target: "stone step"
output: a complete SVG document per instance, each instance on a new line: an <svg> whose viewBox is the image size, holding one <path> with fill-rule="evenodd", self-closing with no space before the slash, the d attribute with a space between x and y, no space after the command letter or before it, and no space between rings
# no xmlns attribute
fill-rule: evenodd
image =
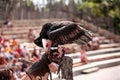
<svg viewBox="0 0 120 80"><path fill-rule="evenodd" d="M19 39L23 40L21 39L28 39L28 33L26 33L22 32L24 33L19 33L7 35L1 35L4 37L10 38L14 37L19 40ZM39 35L38 31L36 35L36 36Z"/></svg>
<svg viewBox="0 0 120 80"><path fill-rule="evenodd" d="M25 40L28 40L28 33L26 33L22 32L24 33L19 33L11 35L12 34L8 35L3 35L1 36L6 37L10 39L14 37L17 39L15 40L22 42ZM39 31L36 32L36 37L39 36ZM20 41L20 40L21 40L22 41Z"/></svg>
<svg viewBox="0 0 120 80"><path fill-rule="evenodd" d="M39 48L41 47L36 46L34 42L28 42L30 43L23 42L25 43L21 43L21 47L25 46L23 45L27 46L28 50L31 50L35 48L33 47Z"/></svg>
<svg viewBox="0 0 120 80"><path fill-rule="evenodd" d="M89 56L88 59L90 62L103 60L108 59L114 58L118 58L119 57L120 59L120 52L115 52L117 53L104 54L92 56ZM79 63L80 62L80 58L75 58L74 60L73 58L73 63Z"/></svg>
<svg viewBox="0 0 120 80"><path fill-rule="evenodd" d="M29 41L28 37L27 39L22 39L20 38L15 40L19 41L17 42L21 44L24 43L29 42Z"/></svg>
<svg viewBox="0 0 120 80"><path fill-rule="evenodd" d="M90 51L87 52L88 55L92 55L96 54L96 55L100 53L100 54L105 53L116 52L120 51L120 47L119 46L117 47L118 46L114 47L111 46L110 48L105 48L96 50Z"/></svg>
<svg viewBox="0 0 120 80"><path fill-rule="evenodd" d="M99 69L99 67L94 67L86 69L85 69L81 71L82 74L86 74L98 71Z"/></svg>
<svg viewBox="0 0 120 80"><path fill-rule="evenodd" d="M81 66L75 67L73 69L74 76L79 75L83 70L88 69L95 67L99 67L100 69L103 68L115 66L120 64L120 58L116 58L114 59L104 60L90 63L86 64Z"/></svg>
<svg viewBox="0 0 120 80"><path fill-rule="evenodd" d="M120 47L116 47L118 48L108 48L102 49L91 51L87 51L87 55L90 56L95 55L99 55L107 53L115 52L119 52L120 51ZM68 56L72 57L72 59L77 58L81 57L80 56L80 52L75 53L67 54L65 55Z"/></svg>
<svg viewBox="0 0 120 80"><path fill-rule="evenodd" d="M120 63L120 58L116 58L118 59L112 59L101 61L99 61L91 63L86 64L81 66L75 67L73 69L73 75L74 77L81 74L84 70L87 70L94 69L93 71L93 73L95 69L96 71L99 69L106 68L119 65ZM59 79L57 74L56 73L52 73L52 76L53 80L61 80L63 79Z"/></svg>
<svg viewBox="0 0 120 80"><path fill-rule="evenodd" d="M100 40L99 43L102 44L106 44L113 43L115 41L108 39L103 39L105 40Z"/></svg>
<svg viewBox="0 0 120 80"><path fill-rule="evenodd" d="M29 30L30 29L24 29L24 28L20 30L17 30L5 31L2 32L2 35L16 35L14 34L19 35L24 34L28 34ZM40 32L40 29L37 28L33 29L37 32Z"/></svg>
<svg viewBox="0 0 120 80"><path fill-rule="evenodd" d="M82 73L90 73L98 70L102 68L105 68L118 65L120 64L120 57L120 52L116 52L118 53L112 53L104 55L99 55L88 57L88 59L92 60L96 60L94 61L93 61L87 64L82 63L78 63L80 64L76 66L73 65L73 75L76 76ZM52 76L53 76L53 80L59 80L58 77L58 75L53 73ZM119 58L112 58L114 57L119 57ZM80 57L79 59L76 61L80 61ZM119 50L119 48L116 49ZM115 49L114 47L113 50ZM74 59L73 60L74 62Z"/></svg>
<svg viewBox="0 0 120 80"><path fill-rule="evenodd" d="M100 45L100 47L101 49L113 47L117 47L120 46L120 43L110 43L108 44L104 44Z"/></svg>
<svg viewBox="0 0 120 80"><path fill-rule="evenodd" d="M108 39L104 36L102 36L98 35L100 45L101 44L106 44L114 42L113 40Z"/></svg>
<svg viewBox="0 0 120 80"><path fill-rule="evenodd" d="M19 30L23 30L36 29L41 29L42 27L41 28L42 25L38 26L29 26L19 27L7 28L9 27L0 28L0 31L4 31L3 30L6 32L9 31L13 30L11 31Z"/></svg>

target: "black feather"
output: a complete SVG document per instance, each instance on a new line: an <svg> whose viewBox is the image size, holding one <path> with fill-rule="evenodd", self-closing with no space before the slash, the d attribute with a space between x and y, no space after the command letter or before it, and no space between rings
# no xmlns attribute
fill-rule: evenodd
<svg viewBox="0 0 120 80"><path fill-rule="evenodd" d="M34 40L34 42L37 46L42 47L43 47L42 42L43 37L45 39L49 39L47 33L50 28L52 25L51 23L47 23L45 24L44 24L40 33L40 36Z"/></svg>
<svg viewBox="0 0 120 80"><path fill-rule="evenodd" d="M51 45L57 46L59 44L64 44L71 43L75 42L79 44L80 43L86 43L90 41L91 39L92 41L92 38L88 31L79 25L76 24L76 23L69 21L58 21L60 22L47 23L44 25L43 26L43 27L40 33L40 36L34 41L36 45L41 46L39 47L43 47L42 42L43 37L44 39L48 39L52 41L54 43Z"/></svg>
<svg viewBox="0 0 120 80"><path fill-rule="evenodd" d="M80 28L77 24L68 24L70 25L66 25L55 30L49 32L48 35L49 39L53 41L54 42L58 43L59 44L64 44L69 43L77 39L81 36L85 34L83 30L81 29Z"/></svg>

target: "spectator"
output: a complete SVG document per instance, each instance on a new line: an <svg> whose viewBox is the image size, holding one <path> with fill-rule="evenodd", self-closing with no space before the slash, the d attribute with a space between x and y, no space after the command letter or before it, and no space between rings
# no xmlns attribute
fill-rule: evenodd
<svg viewBox="0 0 120 80"><path fill-rule="evenodd" d="M29 29L28 36L30 42L33 42L35 38L36 32L35 30L31 29Z"/></svg>
<svg viewBox="0 0 120 80"><path fill-rule="evenodd" d="M35 61L39 60L39 54L38 56L37 51L35 47L34 48L32 52L32 55L31 56L34 60Z"/></svg>
<svg viewBox="0 0 120 80"><path fill-rule="evenodd" d="M2 46L10 46L10 39L8 37L4 37L3 39Z"/></svg>
<svg viewBox="0 0 120 80"><path fill-rule="evenodd" d="M13 48L18 46L18 42L14 36L10 42L10 44Z"/></svg>
<svg viewBox="0 0 120 80"><path fill-rule="evenodd" d="M6 65L7 63L7 62L3 54L0 54L0 65Z"/></svg>
<svg viewBox="0 0 120 80"><path fill-rule="evenodd" d="M99 49L99 38L95 35L93 35L92 44L92 50L96 50Z"/></svg>
<svg viewBox="0 0 120 80"><path fill-rule="evenodd" d="M0 46L2 44L3 40L2 36L0 34Z"/></svg>
<svg viewBox="0 0 120 80"><path fill-rule="evenodd" d="M27 58L27 60L29 56L27 55L28 53L27 46L25 44L22 49L21 47L21 50L24 58Z"/></svg>
<svg viewBox="0 0 120 80"><path fill-rule="evenodd" d="M0 54L0 66L3 66L1 68L2 70L0 72L0 80L15 80L13 74L12 70L10 69L8 64L7 63L6 59L5 59L4 55ZM8 68L8 69L7 70L7 68ZM8 75L8 73L9 73L9 74Z"/></svg>
<svg viewBox="0 0 120 80"><path fill-rule="evenodd" d="M23 56L22 50L19 44L15 50L15 53L19 55L20 57L24 57Z"/></svg>
<svg viewBox="0 0 120 80"><path fill-rule="evenodd" d="M87 46L86 45L82 45L81 47L80 54L81 52L80 60L81 58L81 62L86 63L88 63L87 55L86 54Z"/></svg>
<svg viewBox="0 0 120 80"><path fill-rule="evenodd" d="M9 17L7 17L4 23L2 24L7 25L8 28L12 28L13 26L13 24Z"/></svg>
<svg viewBox="0 0 120 80"><path fill-rule="evenodd" d="M4 46L3 49L4 50L3 53L5 57L8 62L12 59L14 58L12 57L14 57L12 53L13 53L12 48L11 50L10 46Z"/></svg>
<svg viewBox="0 0 120 80"><path fill-rule="evenodd" d="M22 63L21 62L17 62L15 66L16 68L14 72L15 74L13 75L16 75L16 80L20 80L22 76L22 72L23 74L22 69Z"/></svg>

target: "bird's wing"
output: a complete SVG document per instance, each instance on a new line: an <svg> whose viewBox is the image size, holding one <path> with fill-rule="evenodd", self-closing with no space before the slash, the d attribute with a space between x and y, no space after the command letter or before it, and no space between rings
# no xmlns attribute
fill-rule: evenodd
<svg viewBox="0 0 120 80"><path fill-rule="evenodd" d="M57 29L52 29L55 27L56 28L56 26L53 26L51 30L49 30L48 35L49 39L55 43L62 44L67 44L73 42L74 42L78 44L83 44L88 43L91 39L92 41L92 36L89 31L85 29L79 25L78 25L74 23L71 24L62 26L63 27L58 27Z"/></svg>
<svg viewBox="0 0 120 80"><path fill-rule="evenodd" d="M34 40L34 43L39 46L42 47L43 47L42 41L43 37L44 39L48 39L52 41L54 45L63 44L61 45L65 44L72 43L74 42L78 44L83 44L88 43L91 39L92 41L92 36L89 31L83 28L83 26L82 26L70 21L64 21L60 22L61 21L57 22L49 23L44 24L40 33L40 36Z"/></svg>
<svg viewBox="0 0 120 80"><path fill-rule="evenodd" d="M72 42L76 43L79 44L79 45L88 43L88 42L92 40L92 37L93 33L88 30L87 30L84 28L80 26L81 30L85 31L84 32L84 35L83 35L77 39Z"/></svg>

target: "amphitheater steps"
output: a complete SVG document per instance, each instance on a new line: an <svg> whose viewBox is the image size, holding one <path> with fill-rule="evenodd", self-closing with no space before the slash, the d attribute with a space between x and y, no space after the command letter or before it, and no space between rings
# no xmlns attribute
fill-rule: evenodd
<svg viewBox="0 0 120 80"><path fill-rule="evenodd" d="M103 60L115 58L120 58L120 51L118 52L114 52L110 53L110 52L106 54L107 53L102 54L104 53L101 54L99 53L100 54L96 53L95 55L89 56L88 57L89 62L93 62ZM73 58L73 63L79 63L80 62L80 58L79 57L77 58ZM96 56L96 54L97 54L97 55Z"/></svg>
<svg viewBox="0 0 120 80"><path fill-rule="evenodd" d="M66 56L68 56L72 57L73 61L73 75L75 76L79 75L83 73L86 74L94 72L99 70L99 69L115 66L120 65L120 48L119 43L112 43L107 44L103 44L99 45L101 46L101 49L89 51L87 51L88 58L89 62L87 64L83 63L80 62L80 54L79 52L70 54L66 54ZM56 74L52 74L53 78L53 80L59 80L58 77L58 75Z"/></svg>
<svg viewBox="0 0 120 80"><path fill-rule="evenodd" d="M120 51L120 47L115 47L117 48L110 47L112 48L107 48L96 50L91 51L87 51L87 55L89 56L96 55L105 54L113 52L119 52ZM77 53L67 54L66 55L71 57L74 58L78 58L79 55L80 57L80 53L78 51Z"/></svg>

